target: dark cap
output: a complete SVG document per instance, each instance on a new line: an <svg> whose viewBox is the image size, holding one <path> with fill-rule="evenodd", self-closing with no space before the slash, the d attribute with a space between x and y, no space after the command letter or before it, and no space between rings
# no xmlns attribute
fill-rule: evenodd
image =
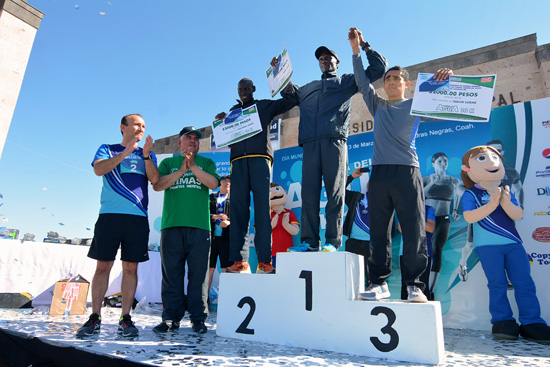
<svg viewBox="0 0 550 367"><path fill-rule="evenodd" d="M199 138L202 138L202 133L193 126L189 126L191 127L184 127L179 133L179 137L186 135L190 133L194 133L198 135Z"/></svg>
<svg viewBox="0 0 550 367"><path fill-rule="evenodd" d="M315 56L318 60L320 58L322 54L326 53L331 55L334 56L339 62L339 59L337 55L334 51L329 49L325 46L320 46L315 52Z"/></svg>
<svg viewBox="0 0 550 367"><path fill-rule="evenodd" d="M226 179L232 180L231 179L230 175L225 175L221 177L220 176L220 181Z"/></svg>

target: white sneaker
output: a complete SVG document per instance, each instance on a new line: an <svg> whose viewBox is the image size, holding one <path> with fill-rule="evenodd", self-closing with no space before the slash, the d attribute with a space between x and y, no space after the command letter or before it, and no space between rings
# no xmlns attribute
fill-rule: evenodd
<svg viewBox="0 0 550 367"><path fill-rule="evenodd" d="M336 252L338 251L336 247L330 244L325 245L322 249L322 252Z"/></svg>
<svg viewBox="0 0 550 367"><path fill-rule="evenodd" d="M380 285L378 284L372 284L368 287L364 293L360 293L359 295L359 299L366 300L379 300L381 299L390 297L390 294L389 289L387 283L384 282L384 283Z"/></svg>
<svg viewBox="0 0 550 367"><path fill-rule="evenodd" d="M420 303L424 303L428 302L428 299L420 289L419 287L415 286L407 286L408 296L408 300L409 302Z"/></svg>

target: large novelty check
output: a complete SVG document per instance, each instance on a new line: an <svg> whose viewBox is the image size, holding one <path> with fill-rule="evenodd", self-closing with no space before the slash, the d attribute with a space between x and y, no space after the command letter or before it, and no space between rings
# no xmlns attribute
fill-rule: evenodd
<svg viewBox="0 0 550 367"><path fill-rule="evenodd" d="M293 73L292 67L286 47L285 47L281 54L277 57L278 63L276 68L270 67L266 72L269 87L272 97L276 96L287 85L290 80Z"/></svg>
<svg viewBox="0 0 550 367"><path fill-rule="evenodd" d="M419 73L418 77L411 109L411 115L430 117L449 120L468 121L476 121L485 122L489 120L496 79L497 75L470 76L452 75L446 80L438 82L433 78L433 74L423 73Z"/></svg>
<svg viewBox="0 0 550 367"><path fill-rule="evenodd" d="M215 139L216 147L219 148L242 141L263 131L256 105L255 104L246 108L241 108L231 111L224 120L217 120L212 123L213 132Z"/></svg>

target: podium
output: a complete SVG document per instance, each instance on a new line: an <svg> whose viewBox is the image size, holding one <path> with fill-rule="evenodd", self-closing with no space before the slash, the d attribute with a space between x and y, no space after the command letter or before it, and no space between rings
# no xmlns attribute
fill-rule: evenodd
<svg viewBox="0 0 550 367"><path fill-rule="evenodd" d="M440 364L444 362L444 347L441 309L439 302L411 303L399 300L363 301L358 299L358 294L364 291L364 273L362 256L346 252L320 253L278 253L277 258L277 274L241 274L221 273L217 318L217 334L220 336L267 343L284 345L419 363Z"/></svg>

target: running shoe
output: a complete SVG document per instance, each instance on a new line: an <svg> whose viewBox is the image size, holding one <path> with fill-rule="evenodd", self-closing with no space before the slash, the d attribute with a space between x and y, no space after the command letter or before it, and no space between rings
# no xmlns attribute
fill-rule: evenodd
<svg viewBox="0 0 550 367"><path fill-rule="evenodd" d="M227 268L226 267L226 272L229 273L251 273L249 265L249 263L244 261L236 261L233 265Z"/></svg>
<svg viewBox="0 0 550 367"><path fill-rule="evenodd" d="M139 334L138 330L133 323L129 314L122 316L119 321L118 334L119 334L125 337L137 337Z"/></svg>
<svg viewBox="0 0 550 367"><path fill-rule="evenodd" d="M81 337L90 336L100 332L101 318L98 313L95 313L91 314L88 320L83 326L79 328L76 334L77 337Z"/></svg>
<svg viewBox="0 0 550 367"><path fill-rule="evenodd" d="M368 287L364 293L359 293L359 298L363 300L379 300L381 299L390 297L390 294L388 286L386 282L382 283L384 284L372 284Z"/></svg>
<svg viewBox="0 0 550 367"><path fill-rule="evenodd" d="M258 264L258 268L257 269L256 274L275 274L275 268L273 267L271 262L262 262Z"/></svg>

